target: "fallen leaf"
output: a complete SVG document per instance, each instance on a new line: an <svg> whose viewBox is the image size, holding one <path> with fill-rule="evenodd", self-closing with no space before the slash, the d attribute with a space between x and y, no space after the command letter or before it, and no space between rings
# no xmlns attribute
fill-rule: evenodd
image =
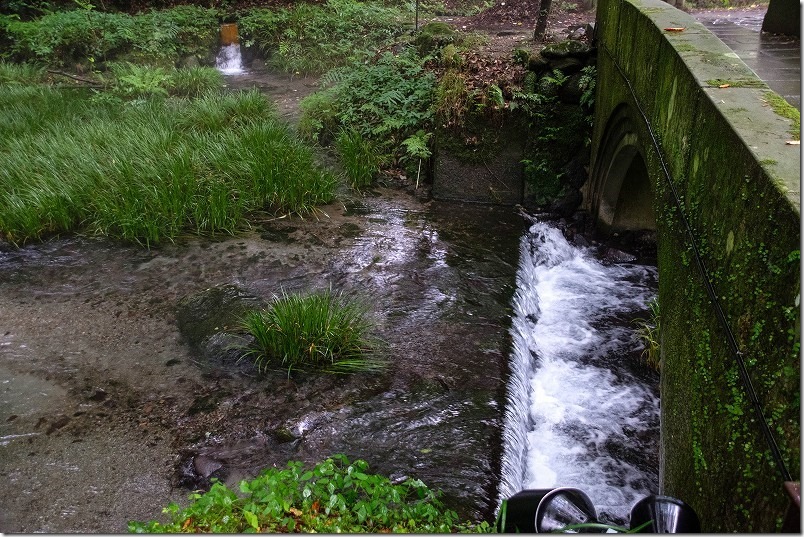
<svg viewBox="0 0 804 537"><path fill-rule="evenodd" d="M192 518L189 518L183 523L182 528L183 530L188 528L187 527L192 523Z"/></svg>
<svg viewBox="0 0 804 537"><path fill-rule="evenodd" d="M300 510L296 508L291 507L288 511L293 515L299 517L304 513Z"/></svg>
<svg viewBox="0 0 804 537"><path fill-rule="evenodd" d="M667 27L669 28L664 28L665 31L674 32L681 32L685 30L685 28L681 27Z"/></svg>
<svg viewBox="0 0 804 537"><path fill-rule="evenodd" d="M721 88L726 88L730 87L730 84L722 84L717 87Z"/></svg>
<svg viewBox="0 0 804 537"><path fill-rule="evenodd" d="M800 145L800 140L788 140L790 141L786 141L786 145Z"/></svg>

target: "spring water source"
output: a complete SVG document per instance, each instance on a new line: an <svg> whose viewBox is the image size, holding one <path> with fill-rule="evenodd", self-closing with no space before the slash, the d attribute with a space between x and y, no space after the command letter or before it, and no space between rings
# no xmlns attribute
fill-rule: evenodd
<svg viewBox="0 0 804 537"><path fill-rule="evenodd" d="M500 501L522 490L570 486L588 494L601 521L626 525L631 506L643 497L656 492L658 481L658 375L639 362L642 346L634 334L634 317L647 317L647 305L658 289L656 267L626 263L616 265L596 259L596 247L576 247L567 241L560 230L538 221L521 238L516 292L513 303L511 372L504 429Z"/></svg>
<svg viewBox="0 0 804 537"><path fill-rule="evenodd" d="M243 73L241 50L239 41L237 25L233 23L221 24L220 35L221 46L216 58L216 68L224 74L230 75Z"/></svg>

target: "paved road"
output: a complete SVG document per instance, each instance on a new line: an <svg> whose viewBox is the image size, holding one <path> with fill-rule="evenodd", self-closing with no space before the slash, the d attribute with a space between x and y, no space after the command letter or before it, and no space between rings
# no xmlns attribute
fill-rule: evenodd
<svg viewBox="0 0 804 537"><path fill-rule="evenodd" d="M690 13L733 50L745 63L750 68L776 92L783 96L788 102L801 110L801 60L800 39L796 37L780 36L760 32L766 8L756 9L710 10Z"/></svg>

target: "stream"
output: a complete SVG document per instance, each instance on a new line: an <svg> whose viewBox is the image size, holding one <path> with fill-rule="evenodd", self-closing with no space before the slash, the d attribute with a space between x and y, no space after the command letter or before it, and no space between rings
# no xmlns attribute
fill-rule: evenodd
<svg viewBox="0 0 804 537"><path fill-rule="evenodd" d="M647 316L647 301L656 289L655 269L614 248L574 235L571 225L530 227L513 208L429 201L393 188L378 187L360 198L346 198L304 218L263 219L236 236L182 237L174 243L148 249L76 234L18 248L0 243L0 532L121 533L130 520L160 519L161 508L171 501L186 505L190 490L206 488L213 477L233 486L264 468L298 460L313 464L336 452L368 461L371 471L399 479L413 476L444 492L442 501L464 518L492 520L500 499L521 489L570 485L585 489L609 521L620 521L632 503L657 487L657 375L640 363L640 347L633 337L633 318ZM258 374L248 365L196 347L183 330L181 305L194 299L227 294L257 306L284 292L307 292L326 289L366 299L387 350L388 368L384 373L343 376ZM291 79L227 64L236 74L226 79L231 88L256 87L273 97L283 118L296 118L299 99L316 88L315 80Z"/></svg>
<svg viewBox="0 0 804 537"><path fill-rule="evenodd" d="M658 292L657 267L638 263L616 252L623 261L612 263L595 247L582 240L579 245L570 243L558 228L536 221L522 237L512 327L513 346L503 442L504 448L500 489L501 501L524 489L577 488L589 495L601 521L627 526L631 507L645 496L658 493L659 408L658 375L640 360L643 345L634 335L634 318L647 318L647 304Z"/></svg>
<svg viewBox="0 0 804 537"><path fill-rule="evenodd" d="M316 217L266 220L236 237L188 238L150 250L79 235L21 247L0 246L0 505L0 531L107 533L123 532L129 520L153 520L170 500L185 504L188 493L216 476L232 486L269 466L284 466L290 459L314 463L335 452L367 460L371 470L397 479L411 475L444 492L443 501L465 517L492 519L500 490L578 481L560 474L569 468L615 487L617 482L592 470L595 462L551 467L550 480L522 467L513 482L505 475L506 397L511 347L521 315L515 294L520 252L534 238L512 208L420 201L398 190L380 188L362 198L325 207ZM183 298L230 285L253 297L268 301L275 293L332 289L369 298L381 336L388 344L389 366L387 373L354 375L260 376L245 366L209 358L188 344L177 325L177 306ZM588 326L615 325L620 334L589 357L605 364L580 363L541 381L555 390L597 396L606 388L599 379L607 377L624 392L620 400L643 399L656 375L626 373L622 363L638 364L639 346L612 360L627 336L629 319L646 311L615 312L615 320L589 319ZM631 460L638 469L629 475L620 505L655 485L655 400L647 397L645 417L633 412L609 444L618 445L631 436L639 442L608 453ZM638 311L655 281L630 300L619 296L617 281L577 300L590 305L603 298L602 309L628 302ZM623 270L655 280L655 268L604 261L590 272ZM569 414L583 405L604 413L572 419L615 422L601 404L585 398L560 411ZM554 450L585 451L589 442L568 436L550 443ZM597 287L598 281L564 274L563 278ZM611 250L600 247L585 253L605 258ZM557 382L561 378L584 389L572 390ZM569 319L571 311L558 309L552 315ZM529 452L525 459L555 460ZM614 520L624 507L610 508ZM608 499L590 490L596 502ZM549 310L543 300L541 323Z"/></svg>
<svg viewBox="0 0 804 537"><path fill-rule="evenodd" d="M495 509L509 342L508 330L522 220L512 209L421 201L403 192L379 188L373 195L325 207L315 217L268 220L235 237L188 238L150 250L82 236L58 238L18 249L0 245L0 511L0 531L110 533L125 531L127 521L156 519L169 500L185 504L189 492L215 476L232 485L266 467L298 460L314 463L335 452L368 461L371 471L399 478L412 475L445 492L443 501L466 517L490 517ZM389 371L379 375L260 376L240 365L210 360L187 344L178 328L176 310L182 299L222 286L234 286L264 301L276 293L330 289L367 297L389 355Z"/></svg>

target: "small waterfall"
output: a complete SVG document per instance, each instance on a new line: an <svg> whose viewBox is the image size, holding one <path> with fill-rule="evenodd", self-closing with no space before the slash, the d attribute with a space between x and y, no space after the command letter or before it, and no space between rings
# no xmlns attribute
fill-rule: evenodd
<svg viewBox="0 0 804 537"><path fill-rule="evenodd" d="M233 23L221 24L220 33L220 41L221 47L216 58L216 68L225 74L238 74L244 72L239 41L237 25Z"/></svg>
<svg viewBox="0 0 804 537"><path fill-rule="evenodd" d="M500 501L524 489L570 486L583 490L592 500L602 521L625 524L632 505L658 489L658 393L656 376L639 364L636 371L629 370L636 360L622 358L639 354L642 345L633 338L632 318L647 315L647 304L657 289L657 269L639 265L607 265L595 259L591 248L578 248L568 243L560 231L544 223L535 223L522 239L512 326L513 345L505 422Z"/></svg>

